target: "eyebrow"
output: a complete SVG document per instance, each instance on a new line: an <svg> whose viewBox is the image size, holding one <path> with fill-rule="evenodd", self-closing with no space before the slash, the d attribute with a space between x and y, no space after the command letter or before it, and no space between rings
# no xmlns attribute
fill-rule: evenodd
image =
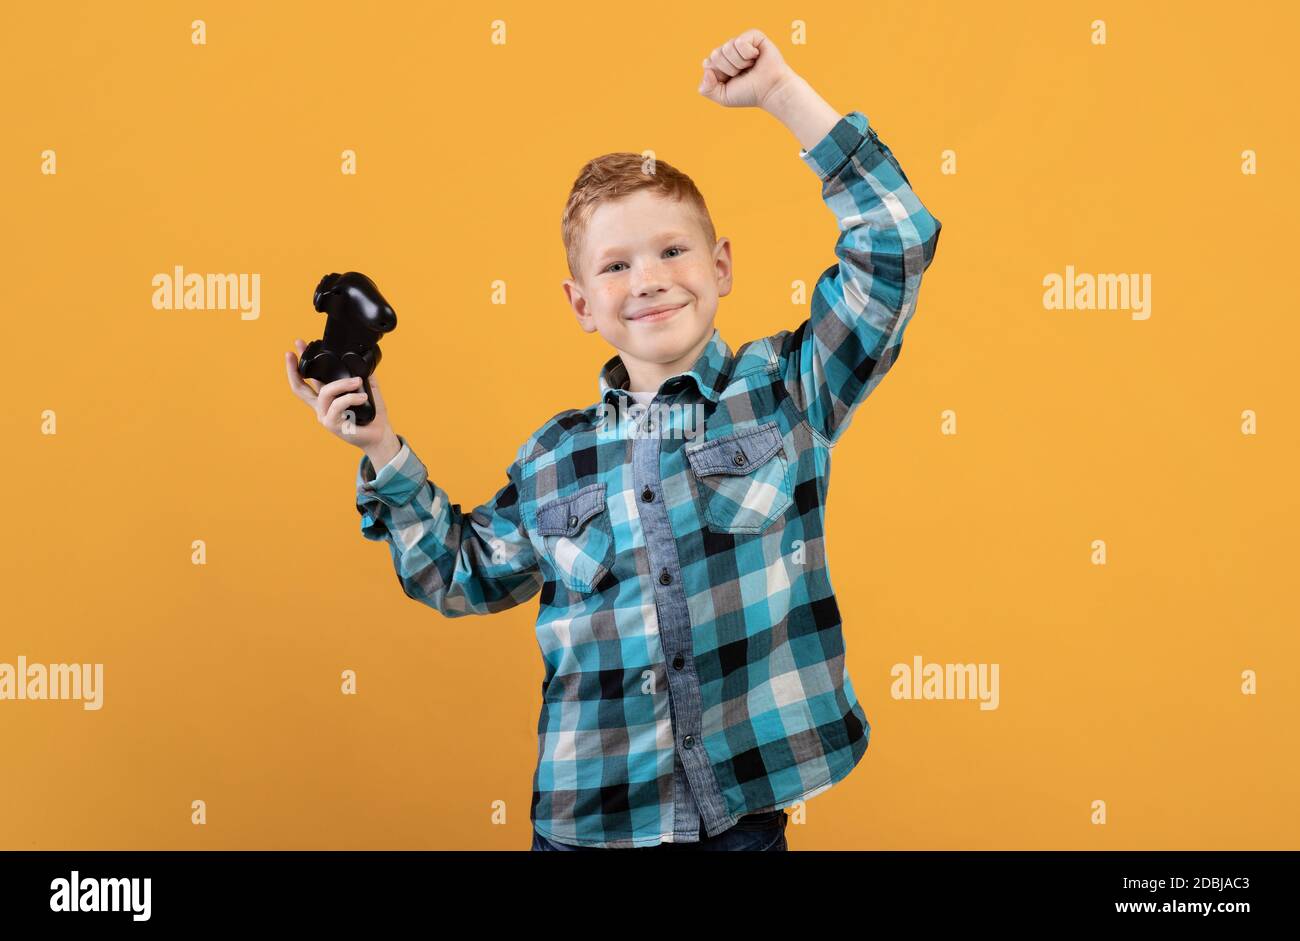
<svg viewBox="0 0 1300 941"><path fill-rule="evenodd" d="M624 246L615 246L604 249L595 259L594 264L600 264L609 257L626 253L628 249ZM671 230L659 234L654 238L658 241L683 241L689 239L689 234L675 230Z"/></svg>

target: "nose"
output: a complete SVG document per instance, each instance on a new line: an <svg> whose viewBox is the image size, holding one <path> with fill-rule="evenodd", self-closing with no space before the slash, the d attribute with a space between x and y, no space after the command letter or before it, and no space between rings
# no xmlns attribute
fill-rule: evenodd
<svg viewBox="0 0 1300 941"><path fill-rule="evenodd" d="M671 285L664 268L659 261L655 260L650 262L638 263L634 268L632 288L638 296L648 295L668 290Z"/></svg>

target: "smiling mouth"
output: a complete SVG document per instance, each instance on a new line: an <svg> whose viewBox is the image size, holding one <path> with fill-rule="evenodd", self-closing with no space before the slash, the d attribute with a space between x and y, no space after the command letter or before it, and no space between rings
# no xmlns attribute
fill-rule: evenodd
<svg viewBox="0 0 1300 941"><path fill-rule="evenodd" d="M686 306L684 303L654 313L644 314L631 318L631 322L652 322L664 320L669 318Z"/></svg>

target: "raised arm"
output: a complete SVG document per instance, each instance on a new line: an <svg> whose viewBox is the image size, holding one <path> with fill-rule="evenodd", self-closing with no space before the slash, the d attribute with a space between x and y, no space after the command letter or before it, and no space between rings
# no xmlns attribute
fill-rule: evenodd
<svg viewBox="0 0 1300 941"><path fill-rule="evenodd" d="M773 338L780 356L785 384L794 403L826 446L832 446L846 429L855 409L874 389L899 356L904 330L915 309L921 276L933 259L941 224L921 204L889 148L880 141L861 111L841 115L785 63L774 44L758 30L749 30L719 47L705 60L700 92L725 107L760 107L783 123L801 144L800 156L822 181L822 197L835 216L840 234L834 247L838 262L820 275L812 293L810 317L794 331L782 331Z"/></svg>
<svg viewBox="0 0 1300 941"><path fill-rule="evenodd" d="M834 249L838 262L821 273L812 291L810 317L791 333L777 334L786 389L813 429L832 447L845 431L856 409L871 393L898 359L905 329L915 312L922 276L933 260L941 224L919 201L890 149L876 137L863 113L855 111L841 117L825 137L799 155L822 181L821 197L836 217L839 233Z"/></svg>

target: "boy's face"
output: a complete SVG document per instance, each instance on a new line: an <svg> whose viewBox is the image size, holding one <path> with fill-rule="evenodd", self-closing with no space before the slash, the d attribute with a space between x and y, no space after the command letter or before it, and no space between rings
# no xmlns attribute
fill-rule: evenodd
<svg viewBox="0 0 1300 941"><path fill-rule="evenodd" d="M692 205L643 189L621 198L600 203L593 212L581 241L579 278L562 282L565 293L585 333L596 331L619 352L635 388L654 388L671 375L690 368L711 337L719 298L731 293L732 269L729 240L723 237L712 246ZM663 307L679 307L665 316L643 319L641 313Z"/></svg>

